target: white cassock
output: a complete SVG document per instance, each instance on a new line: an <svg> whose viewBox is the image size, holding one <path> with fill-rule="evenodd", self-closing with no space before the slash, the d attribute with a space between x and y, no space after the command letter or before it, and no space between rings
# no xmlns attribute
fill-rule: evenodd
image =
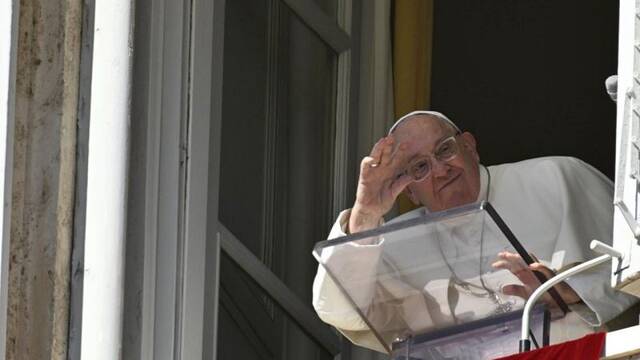
<svg viewBox="0 0 640 360"><path fill-rule="evenodd" d="M596 239L608 244L612 244L613 207L612 203L613 183L591 166L575 158L561 157L547 157L488 167L489 176L481 169L481 189L478 199L490 202L526 249L551 268L557 269L590 259L596 256L589 248L590 240ZM613 290L610 285L610 262L566 280L584 302L570 306L572 311L563 318L552 322L551 333L552 343L575 338L596 329L635 303L639 299ZM356 344L385 353L384 348L366 323L341 292L323 268L319 267L313 286L313 306L321 319L335 327ZM341 275L348 279L351 273L361 279L377 271L382 245L377 243L370 245L350 244L333 253L323 253L323 262L332 269L344 269ZM366 314L370 321L390 323L401 318L399 326L415 331L428 328L428 323L435 323L437 319L427 319L422 316L411 316L412 313L435 313L423 309L435 306L425 301L425 296L405 296L404 300L393 309L393 314L385 308L369 308ZM362 309L375 296L381 296L380 291L393 292L395 287L400 287L397 292L406 294L423 288L395 282L376 287L372 284L362 283L362 289L351 293L353 301ZM345 210L340 214L329 235L329 239L345 236L350 210ZM406 220L428 212L424 207L395 218L391 222ZM452 315L440 312L443 307L439 307L437 313L444 317Z"/></svg>

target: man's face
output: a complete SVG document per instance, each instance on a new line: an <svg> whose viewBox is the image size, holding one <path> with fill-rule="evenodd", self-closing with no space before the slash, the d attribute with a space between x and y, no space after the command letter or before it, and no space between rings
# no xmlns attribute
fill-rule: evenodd
<svg viewBox="0 0 640 360"><path fill-rule="evenodd" d="M410 183L404 191L414 203L424 205L431 211L438 211L474 202L478 199L480 185L479 166L479 158L474 137L470 133L466 132L455 136L458 149L457 157L445 162L437 161L431 156L432 167L429 176L421 181ZM408 160L405 165L421 157L432 155L443 140L455 134L455 130L437 118L430 116L420 115L405 121L393 134L397 144L404 143L407 148Z"/></svg>

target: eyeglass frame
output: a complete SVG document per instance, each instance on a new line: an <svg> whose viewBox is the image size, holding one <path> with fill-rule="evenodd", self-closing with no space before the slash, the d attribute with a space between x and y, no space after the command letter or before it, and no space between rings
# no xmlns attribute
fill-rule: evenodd
<svg viewBox="0 0 640 360"><path fill-rule="evenodd" d="M456 133L452 135L441 140L436 147L436 154L439 147L443 144L451 139L453 140L456 147L455 152L451 157L442 160L438 159L434 152L432 152L427 155L421 156L406 167L406 169L400 174L397 176L406 175L412 177L417 183L426 179L432 174L433 164L433 160L434 160L440 163L445 163L454 159L457 157L460 151L458 141L457 143L456 137L462 134L461 130L456 132ZM419 178L414 177L413 175L409 173L409 169L417 162L423 159L429 159L430 168L427 174Z"/></svg>

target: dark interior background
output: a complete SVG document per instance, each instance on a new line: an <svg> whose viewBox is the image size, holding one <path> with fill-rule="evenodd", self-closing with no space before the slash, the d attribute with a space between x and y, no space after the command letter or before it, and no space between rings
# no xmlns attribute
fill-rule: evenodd
<svg viewBox="0 0 640 360"><path fill-rule="evenodd" d="M617 71L618 1L589 0L535 1L492 0L488 1L466 0L435 0L431 107L448 115L464 130L472 132L476 136L482 162L487 165L516 161L528 158L551 155L569 155L583 159L613 179L615 152L615 105L605 93L604 80Z"/></svg>

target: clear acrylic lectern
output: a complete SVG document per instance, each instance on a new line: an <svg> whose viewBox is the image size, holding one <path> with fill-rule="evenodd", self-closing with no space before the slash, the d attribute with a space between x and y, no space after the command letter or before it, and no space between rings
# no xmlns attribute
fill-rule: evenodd
<svg viewBox="0 0 640 360"><path fill-rule="evenodd" d="M520 330L520 321L524 300L518 297L505 295L502 291L502 286L522 283L509 271L492 268L500 252L507 251L520 254L527 262L533 261L490 204L483 202L441 212L421 215L407 220L392 222L372 230L318 243L314 250L314 255L333 282L330 296L343 297L342 301L336 301L344 308L327 309L337 313L360 317L363 332L371 332L383 348L395 359L482 359L517 353ZM532 317L532 333L540 344L548 341L548 315L541 307Z"/></svg>

